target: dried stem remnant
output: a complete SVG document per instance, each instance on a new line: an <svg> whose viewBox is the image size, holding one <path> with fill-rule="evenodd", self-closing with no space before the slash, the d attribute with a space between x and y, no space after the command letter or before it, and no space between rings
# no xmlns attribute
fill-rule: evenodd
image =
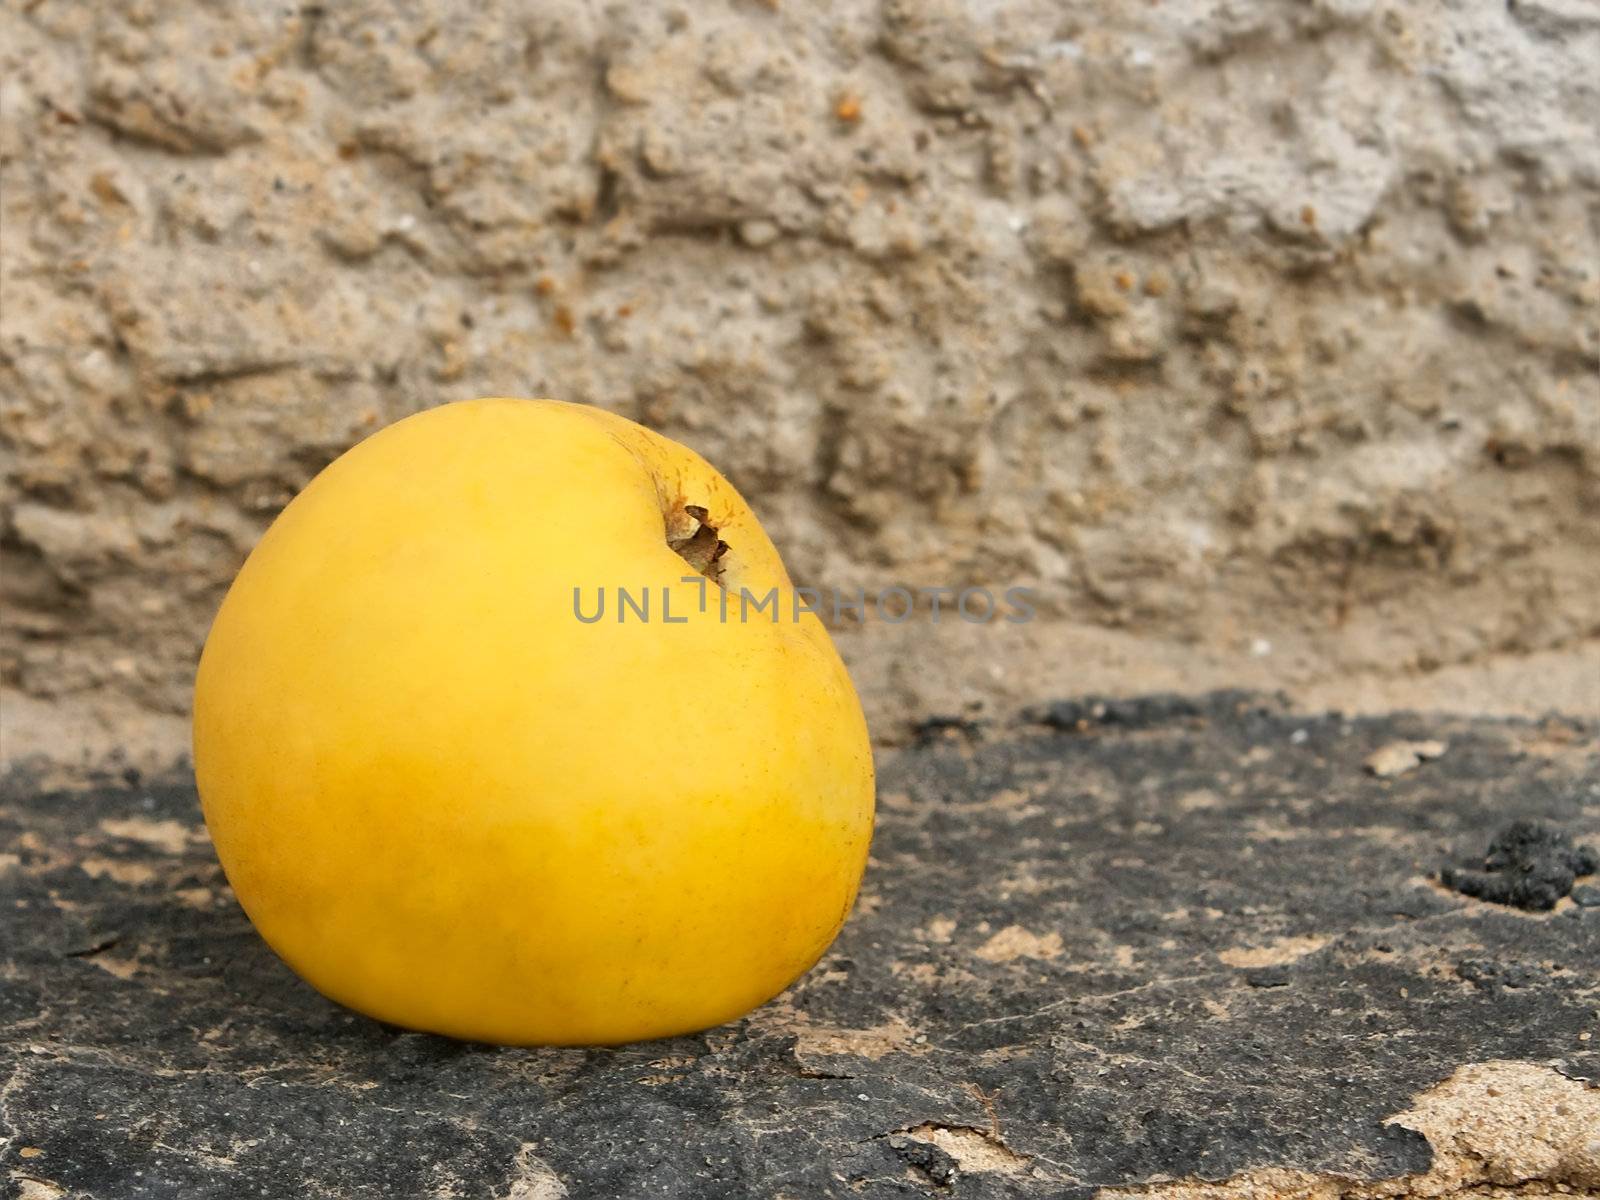
<svg viewBox="0 0 1600 1200"><path fill-rule="evenodd" d="M729 548L727 543L720 539L717 529L709 523L709 513L705 507L697 505L685 505L668 515L667 540L669 547L687 562L697 572L721 586L723 571L722 560Z"/></svg>

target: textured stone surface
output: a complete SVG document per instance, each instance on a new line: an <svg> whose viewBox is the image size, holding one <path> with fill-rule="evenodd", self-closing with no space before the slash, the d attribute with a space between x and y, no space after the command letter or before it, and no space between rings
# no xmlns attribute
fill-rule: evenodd
<svg viewBox="0 0 1600 1200"><path fill-rule="evenodd" d="M1574 845L1570 836L1557 828L1519 818L1495 835L1484 858L1467 868L1449 867L1440 873L1441 883L1462 894L1531 911L1549 911L1564 897L1571 895L1576 879L1600 872L1600 854L1592 847Z"/></svg>
<svg viewBox="0 0 1600 1200"><path fill-rule="evenodd" d="M298 982L251 932L210 855L192 789L182 780L45 796L14 775L0 795L0 1171L33 1196L444 1196L553 1197L1088 1196L1103 1188L1189 1198L1532 1194L1600 1189L1600 910L1566 901L1537 915L1456 895L1435 882L1443 864L1476 856L1510 817L1544 820L1591 844L1600 836L1600 727L1582 722L1505 723L1296 715L1238 693L1205 700L1059 705L1002 728L938 731L884 762L879 833L860 906L838 943L801 984L743 1021L698 1036L610 1050L503 1050L399 1032L336 1009ZM1374 778L1362 760L1396 737L1447 740L1448 753L1399 778Z"/></svg>
<svg viewBox="0 0 1600 1200"><path fill-rule="evenodd" d="M803 582L844 587L1036 585L1044 617L1248 659L1267 683L1421 670L1574 645L1600 635L1600 251L1593 214L1600 197L1600 16L1573 0L1083 3L845 0L827 5L350 0L327 4L8 0L0 9L0 179L4 188L0 430L8 460L0 505L8 634L0 674L15 694L49 701L104 696L147 713L181 713L199 640L227 581L271 515L321 464L373 427L435 402L483 394L554 394L619 410L694 444L750 494ZM979 660L946 630L957 668L946 695L1003 693L1000 671L1037 660L1038 647L995 643ZM887 713L909 692L869 637L845 639L872 708Z"/></svg>

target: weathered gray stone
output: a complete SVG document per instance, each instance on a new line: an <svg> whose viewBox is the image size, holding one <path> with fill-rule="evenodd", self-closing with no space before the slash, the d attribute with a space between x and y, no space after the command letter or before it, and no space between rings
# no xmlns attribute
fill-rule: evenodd
<svg viewBox="0 0 1600 1200"><path fill-rule="evenodd" d="M0 352L2 602L28 635L5 642L0 684L38 698L120 701L147 714L184 712L195 653L224 587L272 513L324 463L370 429L428 405L481 394L551 394L623 411L696 446L748 492L801 581L822 586L1036 586L1045 620L1037 642L952 654L942 695L1023 699L1013 681L1041 659L1090 656L1129 689L1167 684L1115 637L1131 631L1194 677L1302 685L1359 674L1376 680L1589 644L1600 630L1600 254L1592 215L1600 190L1600 25L1582 3L1291 2L1287 0L968 4L859 0L827 5L351 0L322 5L46 1L0 8L0 183L5 193ZM936 700L912 695L878 629L843 641L884 738ZM98 534L152 505L172 514L178 542L127 553Z"/></svg>

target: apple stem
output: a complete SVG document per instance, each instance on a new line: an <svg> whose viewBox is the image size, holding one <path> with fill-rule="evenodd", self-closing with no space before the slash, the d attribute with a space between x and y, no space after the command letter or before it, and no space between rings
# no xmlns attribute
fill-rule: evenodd
<svg viewBox="0 0 1600 1200"><path fill-rule="evenodd" d="M717 529L709 523L709 512L705 507L698 505L679 505L667 517L667 542L670 548L687 562L695 571L722 587L724 568L721 561L729 548L727 543L719 538Z"/></svg>

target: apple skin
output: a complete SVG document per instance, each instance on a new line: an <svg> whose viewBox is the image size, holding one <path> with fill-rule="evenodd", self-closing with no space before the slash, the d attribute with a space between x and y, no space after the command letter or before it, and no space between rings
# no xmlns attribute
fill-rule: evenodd
<svg viewBox="0 0 1600 1200"><path fill-rule="evenodd" d="M717 471L689 449L604 410L547 400L483 399L430 409L380 431L332 463L279 515L238 574L209 633L195 684L194 763L207 824L231 886L258 931L293 969L331 999L397 1026L504 1044L610 1044L691 1032L729 1021L776 995L814 964L839 931L855 899L872 832L874 784L870 742L858 698L822 624L810 614L794 621L790 579L748 505ZM686 504L700 506L729 548L719 563L729 593L779 591L779 616L720 617L717 584L700 587L665 535ZM651 620L616 620L615 589L651 592ZM608 594L604 620L584 624L574 613L574 588L591 616L599 588ZM660 620L661 589L670 590L673 624Z"/></svg>

